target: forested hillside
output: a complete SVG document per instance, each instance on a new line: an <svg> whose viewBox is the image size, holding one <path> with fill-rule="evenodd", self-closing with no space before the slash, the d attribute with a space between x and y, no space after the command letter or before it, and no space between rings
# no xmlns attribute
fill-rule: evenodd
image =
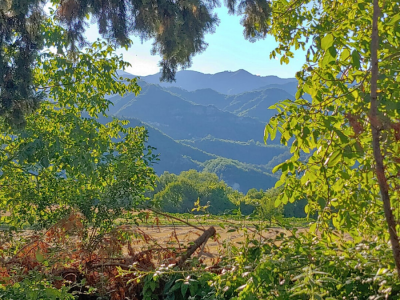
<svg viewBox="0 0 400 300"><path fill-rule="evenodd" d="M202 89L189 92L189 91L174 87L168 88L167 90L176 95L188 101L202 105L212 105L221 110L231 112L239 116L251 117L261 121L266 122L274 115L275 111L267 109L272 105L282 100L289 99L293 99L297 88L297 82L289 82L291 83L280 85L269 85L261 89L247 91L243 93L231 95L225 95L217 92L211 89Z"/></svg>
<svg viewBox="0 0 400 300"><path fill-rule="evenodd" d="M109 109L110 114L122 119L131 119L133 127L139 120L145 123L149 131L149 145L158 149L154 152L160 154L160 160L154 167L159 175L165 171L178 174L182 171L193 169L214 172L229 184L238 188L243 192L255 187L265 189L272 187L278 178L270 174L274 163L283 162L288 152L288 148L276 145L264 145L263 138L265 124L276 112L267 108L281 100L293 99L293 92L297 85L297 81L293 79L281 79L277 77L258 77L242 70L232 73L226 72L213 76L197 72L183 71L177 73L176 84L152 84L144 81L152 82L155 77L143 77L139 83L142 89L139 95L128 93L122 97L114 96L109 99L113 104ZM211 88L217 86L234 86L237 77L254 78L256 83L240 85L241 94L225 95ZM134 78L134 76L120 70L120 75L126 78ZM204 89L195 89L194 82ZM262 89L252 90L262 85ZM197 81L192 81L194 75ZM280 86L289 90L280 89Z"/></svg>
<svg viewBox="0 0 400 300"><path fill-rule="evenodd" d="M234 187L238 190L245 193L251 188L264 189L272 188L277 179L276 176L271 175L271 170L268 166L268 162L272 160L276 163L284 160L281 156L285 157L287 150L285 147L273 146L262 146L251 143L243 143L227 141L223 141L217 148L223 152L218 154L219 151L208 151L204 149L208 147L196 147L185 141L177 141L151 126L136 119L125 119L130 122L124 127L129 128L133 128L137 126L144 126L148 133L147 145L154 147L153 153L157 155L158 159L151 165L159 176L166 171L172 173L179 174L183 171L192 170L211 172L216 174L229 185ZM240 149L240 144L254 151L256 156L252 157L254 162L244 160L244 163L241 158L244 154L245 149ZM231 143L239 145L239 151L235 153L236 158L230 159L225 158L223 154L229 154L225 157L229 157ZM110 118L101 117L97 120L104 124L112 120ZM220 143L216 140L217 145Z"/></svg>
<svg viewBox="0 0 400 300"><path fill-rule="evenodd" d="M231 113L220 110L213 106L196 105L168 92L157 85L143 85L141 93L137 97L133 94L126 95L122 98L115 97L110 99L115 105L110 109L110 113L121 118L137 118L159 129L175 139L179 139L202 138L208 135L212 135L219 138L242 141L255 140L262 141L262 135L264 130L265 124L252 118L241 117Z"/></svg>
<svg viewBox="0 0 400 300"><path fill-rule="evenodd" d="M271 160L280 155L289 152L289 148L279 145L269 145L251 140L247 142L235 141L215 138L211 136L207 136L201 139L181 140L179 142L205 151L209 153L213 153L219 156L251 164L260 165L268 164Z"/></svg>

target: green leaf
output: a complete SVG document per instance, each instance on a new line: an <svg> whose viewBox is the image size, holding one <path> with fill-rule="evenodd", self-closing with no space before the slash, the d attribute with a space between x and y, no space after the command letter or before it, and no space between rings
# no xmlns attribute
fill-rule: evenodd
<svg viewBox="0 0 400 300"><path fill-rule="evenodd" d="M269 136L268 127L269 125L267 124L264 129L264 142L266 145Z"/></svg>
<svg viewBox="0 0 400 300"><path fill-rule="evenodd" d="M274 173L278 171L280 169L287 165L287 162L283 162L283 163L277 165L272 169L272 173Z"/></svg>
<svg viewBox="0 0 400 300"><path fill-rule="evenodd" d="M332 56L330 51L326 51L323 59L321 63L321 67L323 68L328 65L335 61L335 57Z"/></svg>
<svg viewBox="0 0 400 300"><path fill-rule="evenodd" d="M304 92L302 88L299 88L296 93L295 96L296 99L299 99L303 96Z"/></svg>
<svg viewBox="0 0 400 300"><path fill-rule="evenodd" d="M351 54L352 58L352 64L354 68L359 69L360 67L360 58L359 53L355 50L353 50Z"/></svg>
<svg viewBox="0 0 400 300"><path fill-rule="evenodd" d="M192 282L189 286L190 293L192 297L193 297L197 296L195 295L199 293L199 287L198 289L199 285L198 284L194 284Z"/></svg>
<svg viewBox="0 0 400 300"><path fill-rule="evenodd" d="M175 281L175 284L171 287L173 288L170 288L168 292L171 293L180 289L183 282L182 280L177 281L179 280Z"/></svg>
<svg viewBox="0 0 400 300"><path fill-rule="evenodd" d="M326 50L332 46L333 44L334 39L332 34L328 33L330 34L327 34L323 39L322 37L321 44L321 48L324 50Z"/></svg>
<svg viewBox="0 0 400 300"><path fill-rule="evenodd" d="M340 55L340 60L343 61L347 60L350 56L350 50L346 48L345 50L344 48Z"/></svg>
<svg viewBox="0 0 400 300"><path fill-rule="evenodd" d="M336 48L333 46L332 46L328 48L328 51L331 56L335 59L337 54Z"/></svg>
<svg viewBox="0 0 400 300"><path fill-rule="evenodd" d="M44 257L42 253L39 251L37 251L35 255L36 256L36 260L41 263L42 262L44 261Z"/></svg>
<svg viewBox="0 0 400 300"><path fill-rule="evenodd" d="M151 279L148 283L152 292L154 292L154 291L156 288L156 282L152 280Z"/></svg>
<svg viewBox="0 0 400 300"><path fill-rule="evenodd" d="M390 26L391 26L393 25L400 20L400 14L396 13L398 14L395 14L391 20L386 24Z"/></svg>
<svg viewBox="0 0 400 300"><path fill-rule="evenodd" d="M340 161L341 157L341 151L337 150L338 151L333 152L331 156L327 159L327 166L330 167L334 166Z"/></svg>
<svg viewBox="0 0 400 300"><path fill-rule="evenodd" d="M181 293L183 297L185 297L188 289L189 288L189 284L188 282L184 282L181 286Z"/></svg>

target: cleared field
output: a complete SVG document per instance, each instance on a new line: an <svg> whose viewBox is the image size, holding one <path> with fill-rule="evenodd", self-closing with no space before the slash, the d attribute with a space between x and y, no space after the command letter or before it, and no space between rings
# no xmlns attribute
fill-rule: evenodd
<svg viewBox="0 0 400 300"><path fill-rule="evenodd" d="M138 227L135 231L139 232L137 239L133 241L133 247L136 251L140 251L149 246L149 241L145 242L141 236L144 234L150 239L150 243L165 248L176 248L179 252L186 249L188 245L199 237L203 232L192 227L188 226L149 226L147 227ZM215 227L217 233L215 237L208 240L201 255L206 258L215 258L221 255L229 255L232 246L237 246L244 241L246 235L254 236L254 238L262 240L275 238L278 234L283 233L288 235L292 234L283 228L272 228L264 231L259 234L252 232L254 229L250 227L244 228L240 228L234 231L231 229L223 228L216 226ZM298 231L303 232L308 229L299 229ZM206 230L208 227L204 227Z"/></svg>

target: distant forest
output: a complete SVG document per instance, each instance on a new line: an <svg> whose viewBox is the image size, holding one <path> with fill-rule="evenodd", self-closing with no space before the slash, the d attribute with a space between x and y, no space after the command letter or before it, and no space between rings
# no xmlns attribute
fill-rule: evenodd
<svg viewBox="0 0 400 300"><path fill-rule="evenodd" d="M275 201L282 189L278 188L273 188L266 190L252 188L245 194L234 189L229 186L214 173L208 172L198 172L194 170L185 171L178 175L166 172L157 178L155 189L147 194L151 202L156 206L160 207L163 211L173 213L195 213L199 211L203 213L220 214L231 214L239 209L241 214L246 215L253 214L265 219L266 215L268 219L278 216L303 218L307 216L304 209L307 201L304 199L278 207L274 205ZM196 210L196 207L205 207L201 210Z"/></svg>

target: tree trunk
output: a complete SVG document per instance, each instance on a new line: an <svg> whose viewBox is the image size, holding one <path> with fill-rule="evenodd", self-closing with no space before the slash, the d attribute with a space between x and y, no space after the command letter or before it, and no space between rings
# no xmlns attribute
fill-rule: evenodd
<svg viewBox="0 0 400 300"><path fill-rule="evenodd" d="M396 229L396 223L391 206L389 194L389 188L384 168L382 151L380 145L380 131L381 129L378 121L378 105L377 84L379 72L378 63L378 52L379 42L378 23L380 11L378 0L373 0L373 18L371 42L371 90L370 119L373 142L373 151L375 162L375 170L379 185L387 224L389 232L392 249L398 275L400 279L400 249L399 238Z"/></svg>

